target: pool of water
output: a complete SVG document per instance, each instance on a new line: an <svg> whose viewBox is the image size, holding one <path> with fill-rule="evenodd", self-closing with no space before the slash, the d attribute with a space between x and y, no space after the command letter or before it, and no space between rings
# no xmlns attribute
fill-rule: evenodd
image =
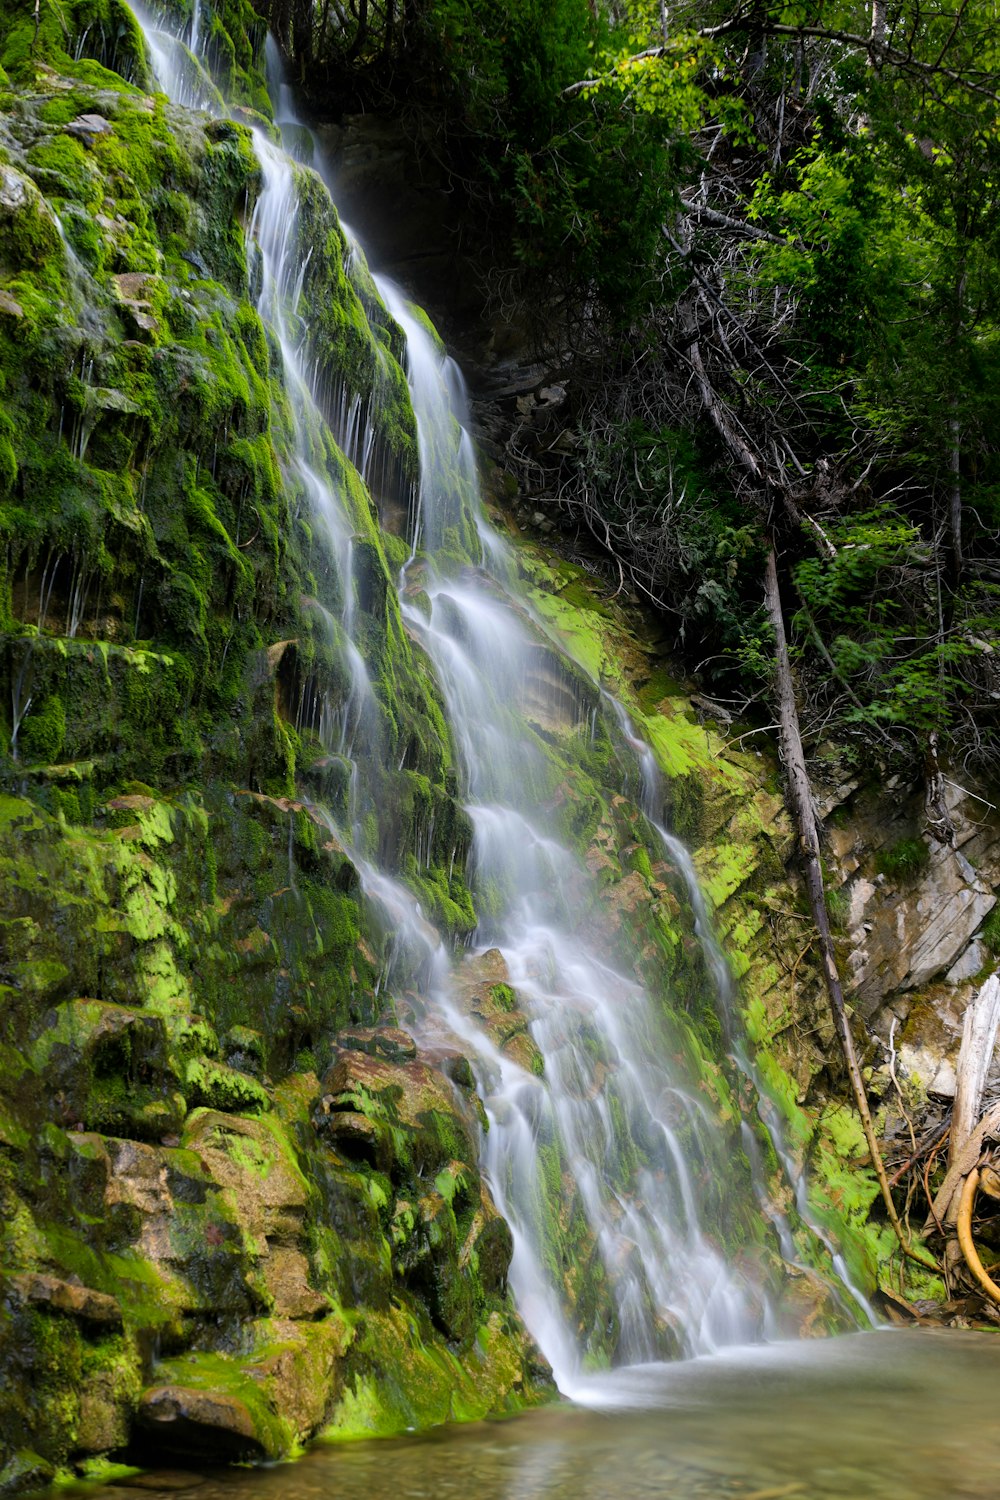
<svg viewBox="0 0 1000 1500"><path fill-rule="evenodd" d="M156 1472L86 1492L90 1500L325 1500L589 1500L705 1500L793 1500L967 1500L998 1500L1000 1489L1000 1336L977 1332L914 1330L862 1334L830 1340L742 1350L684 1364L638 1368L594 1380L578 1392L584 1404L550 1406L509 1419L443 1428L409 1438L343 1445L319 1444L294 1464L265 1469L202 1473Z"/></svg>

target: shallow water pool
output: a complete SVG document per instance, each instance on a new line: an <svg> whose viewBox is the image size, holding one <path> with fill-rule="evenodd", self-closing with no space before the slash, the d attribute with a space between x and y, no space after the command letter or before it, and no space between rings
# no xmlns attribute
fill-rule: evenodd
<svg viewBox="0 0 1000 1500"><path fill-rule="evenodd" d="M826 1500L826 1496L871 1500L1000 1500L1000 1336L977 1332L916 1330L860 1334L836 1339L741 1350L684 1364L641 1367L589 1381L577 1394L585 1404L557 1404L510 1419L436 1429L429 1434L367 1443L317 1445L297 1463L273 1468L205 1473L151 1472L137 1479L86 1491L91 1500L188 1500L473 1500L634 1500L654 1496L672 1500L737 1497L741 1500Z"/></svg>

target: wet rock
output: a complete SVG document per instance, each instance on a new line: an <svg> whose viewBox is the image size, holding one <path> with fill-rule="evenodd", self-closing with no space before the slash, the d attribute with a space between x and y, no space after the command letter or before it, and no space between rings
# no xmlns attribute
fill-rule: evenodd
<svg viewBox="0 0 1000 1500"><path fill-rule="evenodd" d="M111 1328L122 1327L122 1311L119 1302L112 1296L41 1273L31 1272L12 1276L8 1282L13 1294L25 1302L36 1304L54 1312L63 1313L90 1324Z"/></svg>
<svg viewBox="0 0 1000 1500"><path fill-rule="evenodd" d="M356 1028L338 1033L337 1044L344 1049L361 1051L369 1055L380 1056L392 1061L407 1061L415 1059L417 1055L416 1045L411 1036L398 1028L380 1027L366 1029Z"/></svg>
<svg viewBox="0 0 1000 1500"><path fill-rule="evenodd" d="M162 280L157 276L145 273L132 272L117 275L114 279L120 307L130 324L133 334L156 334L159 330L159 320L155 315L153 299L162 289Z"/></svg>
<svg viewBox="0 0 1000 1500"><path fill-rule="evenodd" d="M77 137L87 145L92 145L99 137L113 134L113 128L110 122L103 116L95 113L89 113L78 116L64 127L66 132Z"/></svg>
<svg viewBox="0 0 1000 1500"><path fill-rule="evenodd" d="M31 1053L32 1063L45 1081L51 1110L59 1123L72 1122L87 1129L151 1140L179 1127L187 1108L178 1087L180 1075L171 1056L164 1018L139 1009L86 998L65 1002L48 1013Z"/></svg>
<svg viewBox="0 0 1000 1500"><path fill-rule="evenodd" d="M219 1461L260 1460L269 1456L267 1443L259 1434L248 1407L238 1398L215 1391L190 1389L175 1385L158 1385L148 1390L142 1395L137 1414L139 1443L155 1452L166 1450Z"/></svg>
<svg viewBox="0 0 1000 1500"><path fill-rule="evenodd" d="M481 1188L481 1204L473 1216L459 1254L459 1265L463 1270L474 1258L477 1271L485 1291L499 1292L504 1289L513 1252L513 1237L506 1220L500 1215L484 1184Z"/></svg>
<svg viewBox="0 0 1000 1500"><path fill-rule="evenodd" d="M545 1070L544 1056L537 1044L526 1030L520 1030L509 1036L502 1046L505 1055L535 1077L541 1077Z"/></svg>
<svg viewBox="0 0 1000 1500"><path fill-rule="evenodd" d="M292 1247L278 1246L270 1249L265 1261L263 1274L268 1290L273 1298L275 1315L292 1319L313 1319L330 1310L330 1299L310 1285L310 1264L304 1253Z"/></svg>
<svg viewBox="0 0 1000 1500"><path fill-rule="evenodd" d="M309 1196L308 1185L284 1135L265 1122L208 1110L195 1111L186 1123L183 1141L186 1148L195 1154L213 1183L230 1190L238 1207L238 1217L248 1233L281 1244L296 1244L302 1232L304 1215Z"/></svg>
<svg viewBox="0 0 1000 1500"><path fill-rule="evenodd" d="M269 1402L289 1425L298 1441L303 1441L317 1430L342 1387L342 1361L354 1335L338 1317L329 1317L307 1325L276 1319L269 1320L267 1327L267 1352L248 1363L245 1368L246 1375L262 1388Z"/></svg>
<svg viewBox="0 0 1000 1500"><path fill-rule="evenodd" d="M317 1127L334 1150L351 1160L365 1163L380 1170L389 1170L394 1159L391 1141L379 1122L357 1112L338 1108L333 1095L324 1095L319 1104L316 1120Z"/></svg>
<svg viewBox="0 0 1000 1500"><path fill-rule="evenodd" d="M54 1466L31 1450L23 1449L14 1454L0 1470L0 1496L14 1496L43 1489L51 1483L55 1474Z"/></svg>
<svg viewBox="0 0 1000 1500"><path fill-rule="evenodd" d="M247 1072L256 1077L260 1077L264 1071L265 1053L265 1044L260 1032L244 1026L233 1026L222 1039L222 1050L227 1067Z"/></svg>
<svg viewBox="0 0 1000 1500"><path fill-rule="evenodd" d="M463 1054L457 1053L444 1057L441 1062L442 1070L449 1079L463 1089L471 1090L475 1088L475 1079L469 1058Z"/></svg>
<svg viewBox="0 0 1000 1500"><path fill-rule="evenodd" d="M449 1338L460 1342L470 1339L475 1331L476 1311L472 1284L468 1276L454 1276L454 1266L458 1251L456 1220L451 1206L440 1192L435 1191L421 1197L417 1207L416 1249L408 1280L420 1288L434 1319Z"/></svg>
<svg viewBox="0 0 1000 1500"><path fill-rule="evenodd" d="M324 1078L322 1112L331 1119L338 1114L360 1115L393 1128L384 1138L392 1144L392 1169L398 1171L436 1172L452 1158L472 1159L475 1155L471 1121L460 1114L457 1096L440 1073L419 1061L396 1063L360 1052L343 1051Z"/></svg>
<svg viewBox="0 0 1000 1500"><path fill-rule="evenodd" d="M528 1032L529 1018L517 1005L517 995L510 983L510 975L506 962L498 949L491 949L466 961L461 970L456 987L464 1010L479 1020L496 1046L527 1071L539 1076L544 1070L544 1058Z"/></svg>

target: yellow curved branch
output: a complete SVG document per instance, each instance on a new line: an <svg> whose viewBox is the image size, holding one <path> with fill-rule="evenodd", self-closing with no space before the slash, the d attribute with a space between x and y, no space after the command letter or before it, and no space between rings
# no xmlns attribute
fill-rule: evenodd
<svg viewBox="0 0 1000 1500"><path fill-rule="evenodd" d="M979 1183L979 1169L973 1169L966 1178L963 1185L957 1218L957 1229L959 1244L966 1262L977 1283L993 1302L1000 1306L1000 1289L985 1270L972 1239L971 1226L972 1211Z"/></svg>

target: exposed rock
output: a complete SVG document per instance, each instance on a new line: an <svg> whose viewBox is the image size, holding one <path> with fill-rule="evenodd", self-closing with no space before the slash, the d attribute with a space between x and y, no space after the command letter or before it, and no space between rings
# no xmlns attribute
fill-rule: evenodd
<svg viewBox="0 0 1000 1500"><path fill-rule="evenodd" d="M988 956L985 944L977 938L971 941L965 950L952 965L945 977L945 983L955 985L963 983L979 974L987 962Z"/></svg>
<svg viewBox="0 0 1000 1500"><path fill-rule="evenodd" d="M850 928L853 944L850 987L866 1015L870 1015L885 996L893 992L922 989L933 980L947 973L967 947L998 898L960 852L930 841L930 862L917 880L908 888L856 876L851 888Z"/></svg>
<svg viewBox="0 0 1000 1500"><path fill-rule="evenodd" d="M330 1299L310 1285L311 1268L307 1256L297 1249L278 1245L270 1248L264 1264L264 1279L274 1302L274 1311L277 1316L292 1319L312 1319L330 1310Z"/></svg>
<svg viewBox="0 0 1000 1500"><path fill-rule="evenodd" d="M439 1072L418 1061L395 1063L360 1052L343 1051L322 1081L321 1114L332 1117L343 1114L366 1117L377 1127L393 1126L392 1132L382 1129L378 1138L390 1147L394 1162L411 1164L419 1172L435 1173L455 1155L474 1160L475 1152L471 1121L462 1114L457 1096Z"/></svg>
<svg viewBox="0 0 1000 1500"><path fill-rule="evenodd" d="M80 1285L75 1285L43 1273L32 1272L13 1275L8 1283L12 1292L24 1301L39 1305L54 1312L64 1313L90 1324L119 1329L122 1323L122 1312L120 1304L114 1297Z"/></svg>
<svg viewBox="0 0 1000 1500"><path fill-rule="evenodd" d="M404 1061L416 1059L417 1053L416 1045L411 1036L398 1028L388 1027L363 1029L355 1028L338 1033L337 1045L348 1050L356 1050L371 1055L384 1057L392 1061Z"/></svg>
<svg viewBox="0 0 1000 1500"><path fill-rule="evenodd" d="M284 1137L264 1122L209 1110L198 1110L191 1115L185 1125L183 1144L196 1155L212 1182L230 1190L246 1234L282 1244L297 1243L303 1228L303 1219L310 1189Z"/></svg>
<svg viewBox="0 0 1000 1500"><path fill-rule="evenodd" d="M262 1387L270 1402L290 1425L298 1441L303 1441L318 1430L343 1388L342 1361L354 1335L338 1317L328 1317L319 1322L306 1325L276 1318L268 1323L268 1350L245 1367L247 1376Z"/></svg>
<svg viewBox="0 0 1000 1500"><path fill-rule="evenodd" d="M175 1385L157 1385L144 1392L138 1408L137 1420L141 1436L154 1452L168 1451L205 1459L224 1460L260 1460L270 1456L267 1443L258 1432L247 1406L237 1398L214 1391L189 1389Z"/></svg>
<svg viewBox="0 0 1000 1500"><path fill-rule="evenodd" d="M64 127L67 133L76 136L88 145L92 145L97 138L114 133L110 122L100 114L89 113L78 116Z"/></svg>

